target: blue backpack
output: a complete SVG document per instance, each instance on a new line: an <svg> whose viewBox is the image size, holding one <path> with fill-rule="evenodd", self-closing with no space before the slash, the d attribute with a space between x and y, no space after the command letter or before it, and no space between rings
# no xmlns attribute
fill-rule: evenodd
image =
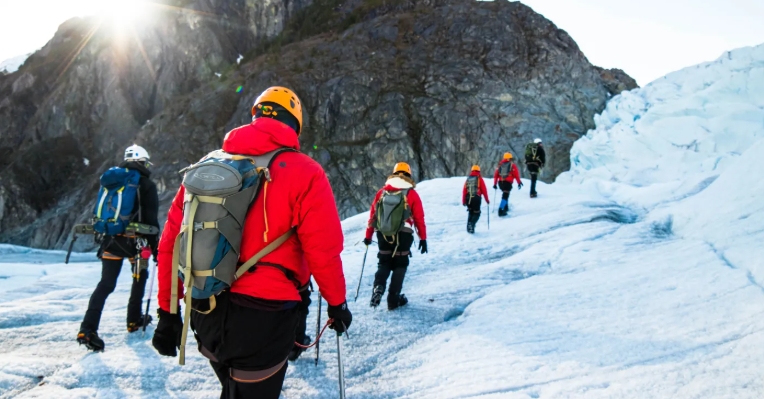
<svg viewBox="0 0 764 399"><path fill-rule="evenodd" d="M112 167L101 175L100 180L101 187L98 194L98 198L94 209L93 228L95 232L110 236L123 234L134 216L133 210L137 199L140 176L138 171L125 168Z"/></svg>

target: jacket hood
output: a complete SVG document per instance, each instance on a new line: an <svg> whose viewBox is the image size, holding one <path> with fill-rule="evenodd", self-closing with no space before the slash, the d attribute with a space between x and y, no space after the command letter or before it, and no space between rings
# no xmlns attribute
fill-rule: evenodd
<svg viewBox="0 0 764 399"><path fill-rule="evenodd" d="M470 175L468 176L476 176L480 177L481 176L481 172L479 171L471 171Z"/></svg>
<svg viewBox="0 0 764 399"><path fill-rule="evenodd" d="M132 161L124 161L118 165L121 168L125 168L138 171L140 174L146 177L150 177L151 173L147 168L138 162Z"/></svg>
<svg viewBox="0 0 764 399"><path fill-rule="evenodd" d="M257 118L250 124L232 130L225 137L222 149L228 153L246 155L261 155L282 148L291 148L300 150L298 137L295 131L282 122L269 118Z"/></svg>
<svg viewBox="0 0 764 399"><path fill-rule="evenodd" d="M407 189L411 189L415 187L415 183L412 181L401 176L390 176L386 181L384 189L390 191L400 190Z"/></svg>

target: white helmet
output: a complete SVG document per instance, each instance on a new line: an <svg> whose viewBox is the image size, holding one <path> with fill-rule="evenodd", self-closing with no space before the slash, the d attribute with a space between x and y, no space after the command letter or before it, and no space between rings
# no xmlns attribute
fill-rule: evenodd
<svg viewBox="0 0 764 399"><path fill-rule="evenodd" d="M543 142L542 141L540 138L536 138L535 140L534 138L534 143L538 144Z"/></svg>
<svg viewBox="0 0 764 399"><path fill-rule="evenodd" d="M150 158L149 153L142 147L134 144L125 150L124 157L124 161L143 161L148 162Z"/></svg>

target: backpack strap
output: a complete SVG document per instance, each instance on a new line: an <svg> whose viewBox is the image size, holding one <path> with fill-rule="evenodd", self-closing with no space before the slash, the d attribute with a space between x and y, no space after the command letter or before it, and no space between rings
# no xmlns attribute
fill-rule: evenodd
<svg viewBox="0 0 764 399"><path fill-rule="evenodd" d="M270 253L276 249L281 245L288 240L295 231L295 227L291 228L285 233L270 243L249 259L239 267L235 275L235 279L239 279L244 273L252 267L256 265L259 260Z"/></svg>

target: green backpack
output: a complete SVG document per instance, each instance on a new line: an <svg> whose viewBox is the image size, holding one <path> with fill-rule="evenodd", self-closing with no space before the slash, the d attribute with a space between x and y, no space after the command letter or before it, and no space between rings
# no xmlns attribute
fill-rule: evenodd
<svg viewBox="0 0 764 399"><path fill-rule="evenodd" d="M403 227L407 219L411 218L411 211L406 199L408 191L408 189L389 191L385 190L376 205L376 212L373 227L385 237L395 237Z"/></svg>
<svg viewBox="0 0 764 399"><path fill-rule="evenodd" d="M533 162L538 162L537 156L538 148L538 144L536 143L528 143L525 148L525 157L526 163Z"/></svg>
<svg viewBox="0 0 764 399"><path fill-rule="evenodd" d="M466 182L466 185L468 194L468 198L472 198L476 196L477 195L478 187L478 176L469 176Z"/></svg>

